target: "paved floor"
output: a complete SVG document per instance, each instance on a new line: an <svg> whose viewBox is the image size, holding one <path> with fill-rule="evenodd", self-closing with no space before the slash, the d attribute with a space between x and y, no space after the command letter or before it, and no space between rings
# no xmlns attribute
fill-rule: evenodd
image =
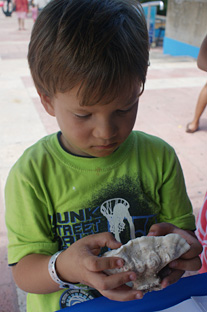
<svg viewBox="0 0 207 312"><path fill-rule="evenodd" d="M1 136L0 145L0 250L0 312L14 312L25 311L25 296L14 285L10 271L7 266L6 246L7 242L4 220L4 200L3 194L5 182L9 169L25 149L43 136L58 129L55 120L44 112L41 106L30 76L26 58L28 45L32 24L31 17L26 20L26 31L18 31L17 19L14 12L12 17L5 17L0 11L0 105L1 109L0 118L0 132ZM199 93L207 78L206 73L198 70L194 59L185 57L170 57L162 54L162 48L156 48L151 51L151 63L148 73L146 89L140 100L140 106L135 128L162 137L174 147L179 157L184 173L188 192L196 214L201 206L207 186L206 178L207 172L207 112L203 115L200 126L200 131L193 134L185 134L185 124L191 120Z"/></svg>

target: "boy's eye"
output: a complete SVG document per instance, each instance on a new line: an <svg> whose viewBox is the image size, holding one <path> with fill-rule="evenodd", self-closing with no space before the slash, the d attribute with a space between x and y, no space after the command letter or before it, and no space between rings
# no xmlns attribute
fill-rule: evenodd
<svg viewBox="0 0 207 312"><path fill-rule="evenodd" d="M131 109L132 108L125 110L117 110L117 113L122 114L124 114L130 111Z"/></svg>
<svg viewBox="0 0 207 312"><path fill-rule="evenodd" d="M75 117L82 119L84 119L85 117L85 119L91 116L91 114L81 115L75 114L74 113Z"/></svg>
<svg viewBox="0 0 207 312"><path fill-rule="evenodd" d="M120 114L125 114L129 112L133 109L135 105L134 105L129 108L125 110L117 110L117 113Z"/></svg>

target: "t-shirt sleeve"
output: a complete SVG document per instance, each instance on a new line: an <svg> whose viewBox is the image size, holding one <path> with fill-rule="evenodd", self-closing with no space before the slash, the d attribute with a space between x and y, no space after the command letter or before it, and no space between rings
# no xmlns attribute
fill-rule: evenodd
<svg viewBox="0 0 207 312"><path fill-rule="evenodd" d="M160 195L161 207L160 222L168 222L173 224L183 229L195 230L195 220L191 203L187 194L183 173L180 163L174 149L169 146L166 150L165 156L163 162L163 167L162 186L160 190Z"/></svg>
<svg viewBox="0 0 207 312"><path fill-rule="evenodd" d="M21 172L25 170L22 170L16 164L12 169L8 177L5 189L5 195L6 211L5 215L8 234L8 261L10 265L18 262L22 258L28 254L37 253L48 255L55 253L58 249L58 243L55 239L51 229L50 221L48 215L47 199L44 196L44 192L39 190L44 188L37 184L36 185L32 184L27 175Z"/></svg>

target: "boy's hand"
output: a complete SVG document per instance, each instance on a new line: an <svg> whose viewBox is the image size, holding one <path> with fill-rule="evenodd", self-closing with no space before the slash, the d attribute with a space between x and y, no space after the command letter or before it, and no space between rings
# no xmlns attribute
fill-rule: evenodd
<svg viewBox="0 0 207 312"><path fill-rule="evenodd" d="M195 235L192 231L183 230L169 223L159 223L151 226L149 231L148 236L162 236L166 235L170 233L175 233L179 234L184 238L185 238L188 243L191 247L190 250L183 255L179 258L171 262L168 266L170 269L170 274L162 280L162 287L164 288L173 283L177 282L186 270L191 271L198 271L201 267L201 263L199 255L202 251L202 246L199 242Z"/></svg>
<svg viewBox="0 0 207 312"><path fill-rule="evenodd" d="M56 265L57 273L61 279L73 283L81 283L92 287L98 290L103 295L111 300L126 301L143 298L143 292L135 290L125 284L136 279L136 272L124 272L108 276L103 271L103 270L122 267L124 263L123 259L115 257L97 257L102 247L108 247L112 249L120 248L121 244L116 241L112 234L107 232L88 236L81 239L74 243L57 258Z"/></svg>

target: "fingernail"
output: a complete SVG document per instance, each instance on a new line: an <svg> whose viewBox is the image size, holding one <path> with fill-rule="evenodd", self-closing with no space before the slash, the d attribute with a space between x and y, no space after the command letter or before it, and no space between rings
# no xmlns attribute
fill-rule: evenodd
<svg viewBox="0 0 207 312"><path fill-rule="evenodd" d="M144 296L139 293L138 292L135 296L136 299L142 299L143 297Z"/></svg>
<svg viewBox="0 0 207 312"><path fill-rule="evenodd" d="M175 268L177 265L177 261L171 261L173 262L169 263L169 267L171 268Z"/></svg>
<svg viewBox="0 0 207 312"><path fill-rule="evenodd" d="M120 259L118 261L117 259L117 263L116 261L118 267L120 268L123 267L124 263L124 261Z"/></svg>
<svg viewBox="0 0 207 312"><path fill-rule="evenodd" d="M136 275L134 274L130 274L129 277L130 280L132 281L136 279Z"/></svg>
<svg viewBox="0 0 207 312"><path fill-rule="evenodd" d="M162 289L163 289L170 285L167 281L165 281L161 283L161 285Z"/></svg>
<svg viewBox="0 0 207 312"><path fill-rule="evenodd" d="M154 232L149 232L147 236L155 236L157 234Z"/></svg>

